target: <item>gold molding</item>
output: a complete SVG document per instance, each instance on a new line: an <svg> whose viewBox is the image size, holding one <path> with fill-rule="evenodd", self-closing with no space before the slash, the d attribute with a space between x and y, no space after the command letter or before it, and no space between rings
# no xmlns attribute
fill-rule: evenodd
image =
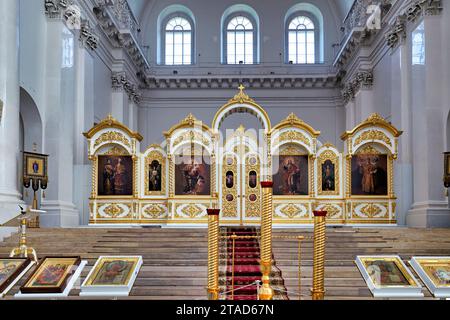
<svg viewBox="0 0 450 320"><path fill-rule="evenodd" d="M375 129L371 129L361 133L354 141L354 145L359 145L364 142L373 142L377 140L383 142L390 147L392 147L392 143L390 138L383 132L379 130Z"/></svg>
<svg viewBox="0 0 450 320"><path fill-rule="evenodd" d="M191 113L187 115L187 117L182 120L177 124L173 126L167 131L162 134L167 137L171 137L174 132L179 129L186 128L193 128L198 126L198 127L202 129L202 131L207 132L211 134L211 129L203 122L202 121L197 119L192 113Z"/></svg>
<svg viewBox="0 0 450 320"><path fill-rule="evenodd" d="M341 139L344 140L352 136L357 132L365 128L370 127L378 126L384 128L389 132L396 138L397 138L402 135L403 132L395 128L392 124L387 121L377 113L373 113L364 121L357 126L352 130L346 132L341 135Z"/></svg>
<svg viewBox="0 0 450 320"><path fill-rule="evenodd" d="M83 133L84 136L89 139L93 138L94 135L100 131L106 128L115 128L123 131L132 138L137 139L135 140L142 141L143 137L138 133L131 130L126 126L120 122L113 118L111 114L110 113L107 117L87 132Z"/></svg>
<svg viewBox="0 0 450 320"><path fill-rule="evenodd" d="M321 132L316 130L311 126L303 121L303 120L299 118L293 113L292 112L289 116L278 124L272 129L271 133L274 134L275 132L287 127L292 128L292 127L297 128L303 129L316 139L321 133Z"/></svg>

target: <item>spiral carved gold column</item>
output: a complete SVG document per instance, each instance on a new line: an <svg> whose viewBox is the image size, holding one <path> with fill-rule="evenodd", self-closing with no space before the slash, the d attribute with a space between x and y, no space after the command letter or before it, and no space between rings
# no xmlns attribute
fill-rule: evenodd
<svg viewBox="0 0 450 320"><path fill-rule="evenodd" d="M218 278L219 268L219 217L220 209L207 209L208 217L208 267L207 288L207 292L208 300L218 300L219 290L219 282Z"/></svg>
<svg viewBox="0 0 450 320"><path fill-rule="evenodd" d="M263 208L261 218L261 261L262 283L262 287L260 288L259 297L260 300L272 300L274 292L270 285L270 275L272 267L272 222L273 204L272 202L273 182L269 181L261 182L263 194Z"/></svg>
<svg viewBox="0 0 450 320"><path fill-rule="evenodd" d="M313 286L311 290L313 300L323 300L325 293L324 281L325 263L325 234L326 222L325 218L327 214L327 211L314 211L314 242L313 265Z"/></svg>

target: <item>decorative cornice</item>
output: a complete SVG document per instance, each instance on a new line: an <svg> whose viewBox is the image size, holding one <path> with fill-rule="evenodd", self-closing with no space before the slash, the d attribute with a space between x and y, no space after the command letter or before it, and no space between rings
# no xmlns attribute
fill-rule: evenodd
<svg viewBox="0 0 450 320"><path fill-rule="evenodd" d="M140 102L141 94L138 89L137 85L133 84L132 82L128 80L125 72L113 72L111 76L112 84L112 88L114 91L118 91L122 90L126 92L128 95L129 99L133 101L134 103L139 104Z"/></svg>
<svg viewBox="0 0 450 320"><path fill-rule="evenodd" d="M48 18L55 19L60 19L63 15L64 13L71 4L73 4L73 1L69 0L45 0L44 3L45 13Z"/></svg>
<svg viewBox="0 0 450 320"><path fill-rule="evenodd" d="M96 50L98 46L98 42L99 40L98 36L94 33L93 29L90 24L91 23L87 20L83 20L81 24L80 36L79 37L80 42L83 46L92 50Z"/></svg>
<svg viewBox="0 0 450 320"><path fill-rule="evenodd" d="M304 76L296 75L258 76L250 77L239 77L234 75L210 76L176 76L178 77L164 76L155 77L147 76L145 79L145 89L177 89L181 88L204 89L231 89L236 87L237 85L242 84L247 88L253 89L266 88L282 89L287 88L335 88L338 84L340 80L340 76L335 74L317 75Z"/></svg>
<svg viewBox="0 0 450 320"><path fill-rule="evenodd" d="M442 4L442 0L413 0L406 8L403 12L396 17L394 22L388 29L385 36L387 44L389 48L394 49L407 37L407 23L413 23L419 18L423 16L438 15L442 12L443 8Z"/></svg>
<svg viewBox="0 0 450 320"><path fill-rule="evenodd" d="M354 99L357 93L362 89L370 89L373 85L374 78L373 77L373 70L359 70L354 76L351 80L346 83L342 91L342 95L345 106L349 101Z"/></svg>
<svg viewBox="0 0 450 320"><path fill-rule="evenodd" d="M342 68L354 55L361 46L367 46L371 44L371 41L380 30L383 24L383 20L391 10L393 0L359 0L354 2L353 6L344 21L344 25L342 28L344 35L340 50L334 62L334 67ZM378 10L371 12L369 9L370 6L378 6ZM379 23L372 24L376 18L380 19Z"/></svg>
<svg viewBox="0 0 450 320"><path fill-rule="evenodd" d="M142 50L139 41L139 27L126 0L94 0L96 6L93 9L98 22L105 34L108 38L113 46L124 48L132 60L139 74L146 74L149 68L149 64ZM140 81L143 77L139 77Z"/></svg>
<svg viewBox="0 0 450 320"><path fill-rule="evenodd" d="M406 17L403 15L399 15L401 16L397 16L393 25L389 26L388 30L386 33L385 37L387 44L388 47L392 49L394 48L400 43L405 40L407 36L406 29Z"/></svg>

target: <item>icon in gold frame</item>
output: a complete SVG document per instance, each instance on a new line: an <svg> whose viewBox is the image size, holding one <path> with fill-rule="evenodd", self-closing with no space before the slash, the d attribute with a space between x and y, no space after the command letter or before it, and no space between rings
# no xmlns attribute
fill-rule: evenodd
<svg viewBox="0 0 450 320"><path fill-rule="evenodd" d="M81 287L81 296L127 296L131 290L132 287L143 262L141 256L101 256L97 261L85 280Z"/></svg>
<svg viewBox="0 0 450 320"><path fill-rule="evenodd" d="M370 290L375 297L423 297L422 288L418 281L404 263L398 255L390 255L388 256L357 256L356 260L356 264Z"/></svg>
<svg viewBox="0 0 450 320"><path fill-rule="evenodd" d="M63 293L67 285L69 279L74 273L80 264L82 259L78 256L67 257L59 256L55 256L53 257L44 257L39 264L31 276L27 280L24 285L20 288L21 293Z"/></svg>
<svg viewBox="0 0 450 320"><path fill-rule="evenodd" d="M27 258L0 258L0 293L4 292L21 274L28 266L31 262L31 259Z"/></svg>
<svg viewBox="0 0 450 320"><path fill-rule="evenodd" d="M410 260L410 264L418 275L422 280L429 290L435 297L442 298L446 298L450 297L450 256L444 257L434 257L414 257Z"/></svg>

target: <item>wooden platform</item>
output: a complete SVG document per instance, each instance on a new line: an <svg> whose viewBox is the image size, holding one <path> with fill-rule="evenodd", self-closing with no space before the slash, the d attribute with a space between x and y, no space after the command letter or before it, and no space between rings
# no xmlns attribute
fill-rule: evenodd
<svg viewBox="0 0 450 320"><path fill-rule="evenodd" d="M143 255L144 264L139 274L129 299L205 299L207 252L207 229L175 229L141 228L116 229L81 228L79 229L37 229L29 230L29 243L36 249L39 256L52 255L80 255L89 262L82 274L83 280L99 255ZM450 255L450 229L432 229L385 228L373 229L332 228L327 231L326 266L326 299L372 299L371 295L354 263L355 256L369 254L399 254L406 261L413 255ZM277 265L281 269L287 289L292 292L298 292L297 240L274 239L273 250ZM302 289L303 299L309 299L312 273L312 240L308 239L302 245ZM17 246L18 236L17 234L0 243L0 256L7 256L12 247ZM311 238L312 230L275 229L274 235L294 236L300 234ZM73 289L69 299L80 299L78 289ZM7 299L11 299L17 291L23 280L8 294ZM292 294L289 299L295 300L299 297ZM430 298L428 291L424 289L425 297Z"/></svg>

